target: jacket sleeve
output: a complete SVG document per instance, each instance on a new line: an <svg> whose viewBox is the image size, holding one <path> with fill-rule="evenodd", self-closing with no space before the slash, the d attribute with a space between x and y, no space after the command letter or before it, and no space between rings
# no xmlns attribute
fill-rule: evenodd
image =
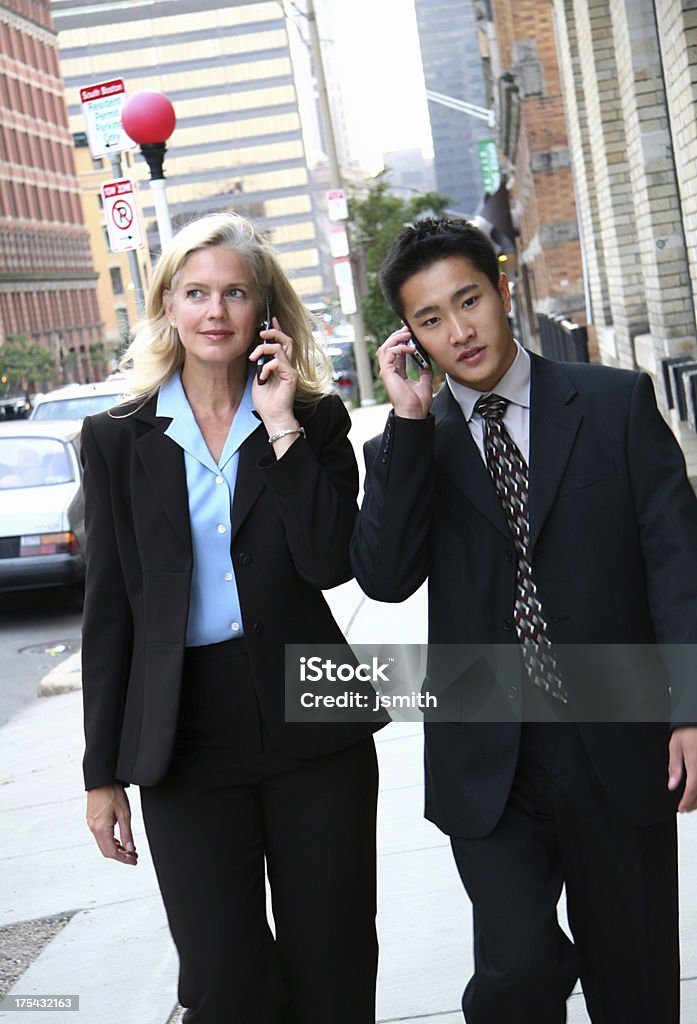
<svg viewBox="0 0 697 1024"><path fill-rule="evenodd" d="M431 561L429 540L434 492L434 465L435 421L432 415L420 420L400 419L391 412L382 436L365 445L366 475L364 499L356 523L351 544L351 556L354 573L363 591L373 599L386 602L401 602L413 594L428 576Z"/></svg>
<svg viewBox="0 0 697 1024"><path fill-rule="evenodd" d="M83 764L86 789L115 783L117 757L132 645L132 618L119 555L114 523L108 466L96 440L91 420L86 418L82 428L81 455L84 468L84 479L87 571L86 575L82 633L82 665L84 724L86 745Z"/></svg>
<svg viewBox="0 0 697 1024"><path fill-rule="evenodd" d="M684 459L675 437L657 408L652 382L644 373L638 375L630 403L628 434L628 456L651 614L657 639L661 645L670 676L674 724L697 724L697 498L687 478Z"/></svg>
<svg viewBox="0 0 697 1024"><path fill-rule="evenodd" d="M353 576L349 558L349 543L357 510L358 472L354 452L348 437L351 421L343 402L338 396L326 396L318 404L310 417L301 419L306 430L307 438L296 441L278 461L271 451L257 463L268 488L275 498L278 511L284 525L287 541L294 564L299 574L307 583L320 589L329 589L346 581Z"/></svg>

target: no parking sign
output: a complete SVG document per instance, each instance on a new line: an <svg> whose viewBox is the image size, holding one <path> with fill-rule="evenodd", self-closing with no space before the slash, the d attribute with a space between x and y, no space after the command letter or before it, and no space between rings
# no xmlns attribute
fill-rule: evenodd
<svg viewBox="0 0 697 1024"><path fill-rule="evenodd" d="M104 183L101 187L103 205L110 245L113 252L123 252L141 247L144 242L137 203L137 197L134 183L128 179Z"/></svg>

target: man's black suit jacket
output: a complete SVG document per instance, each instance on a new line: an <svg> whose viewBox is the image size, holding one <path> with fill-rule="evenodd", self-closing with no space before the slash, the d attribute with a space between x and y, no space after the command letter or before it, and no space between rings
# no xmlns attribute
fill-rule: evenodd
<svg viewBox="0 0 697 1024"><path fill-rule="evenodd" d="M85 419L82 438L86 498L87 572L82 653L86 743L84 770L87 789L119 781L153 786L164 777L174 745L182 674L192 566L192 548L183 450L164 433L171 419L155 416L156 398L125 416L124 408ZM261 423L241 447L232 510L231 550L253 680L264 719L280 749L291 756L314 757L345 747L376 729L372 724L285 723L284 644L345 643L321 592L350 578L349 541L356 512L357 468L347 435L351 423L341 399L332 396L295 412L308 433L276 461Z"/></svg>
<svg viewBox="0 0 697 1024"><path fill-rule="evenodd" d="M677 797L666 788L671 709L673 724L696 722L697 663L690 653L697 642L697 501L686 477L682 452L657 408L651 380L644 374L591 365L554 363L531 354L529 505L532 566L552 638L562 658L570 705L597 773L613 800L637 823L653 823L675 812ZM413 421L390 415L383 437L367 443L365 496L352 539L352 562L358 581L369 596L382 601L404 601L428 577L430 645L470 644L472 666L457 681L458 722L426 722L426 813L445 833L479 837L491 831L503 811L515 771L520 735L520 668L513 619L517 555L494 485L459 406L444 385L425 420ZM429 653L429 677L437 674L439 645ZM613 724L598 724L600 706Z"/></svg>

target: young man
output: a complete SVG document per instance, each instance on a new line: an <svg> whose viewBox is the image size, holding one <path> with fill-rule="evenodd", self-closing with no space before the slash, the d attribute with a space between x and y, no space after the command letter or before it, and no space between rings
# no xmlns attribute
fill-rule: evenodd
<svg viewBox="0 0 697 1024"><path fill-rule="evenodd" d="M509 286L487 237L464 220L420 221L400 235L380 270L383 292L403 324L379 349L380 373L393 408L383 435L366 445L367 485L352 544L354 571L366 594L380 601L402 601L429 577L429 689L439 670L441 645L463 644L461 669L444 694L452 721L426 722L426 816L450 836L457 867L474 907L475 972L462 998L468 1024L563 1024L567 998L579 976L593 1024L677 1024L680 1015L675 811L697 807L696 665L689 646L697 642L697 502L688 482L680 449L657 409L650 379L644 374L593 365L554 363L527 352L513 339L507 318L511 305ZM432 400L432 373L422 369L416 382L405 371L413 337L446 373L446 383ZM564 883L573 944L559 927L555 910Z"/></svg>

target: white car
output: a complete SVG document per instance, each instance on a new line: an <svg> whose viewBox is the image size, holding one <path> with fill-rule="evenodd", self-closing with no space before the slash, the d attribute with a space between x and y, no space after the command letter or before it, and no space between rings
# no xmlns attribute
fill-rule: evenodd
<svg viewBox="0 0 697 1024"><path fill-rule="evenodd" d="M29 420L52 420L61 419L80 420L89 415L104 411L126 400L123 384L119 379L95 383L83 384L70 384L38 396L34 400Z"/></svg>
<svg viewBox="0 0 697 1024"><path fill-rule="evenodd" d="M82 469L79 457L80 421L34 423L28 420L0 423L0 591L81 584L85 574L84 543L85 538Z"/></svg>

